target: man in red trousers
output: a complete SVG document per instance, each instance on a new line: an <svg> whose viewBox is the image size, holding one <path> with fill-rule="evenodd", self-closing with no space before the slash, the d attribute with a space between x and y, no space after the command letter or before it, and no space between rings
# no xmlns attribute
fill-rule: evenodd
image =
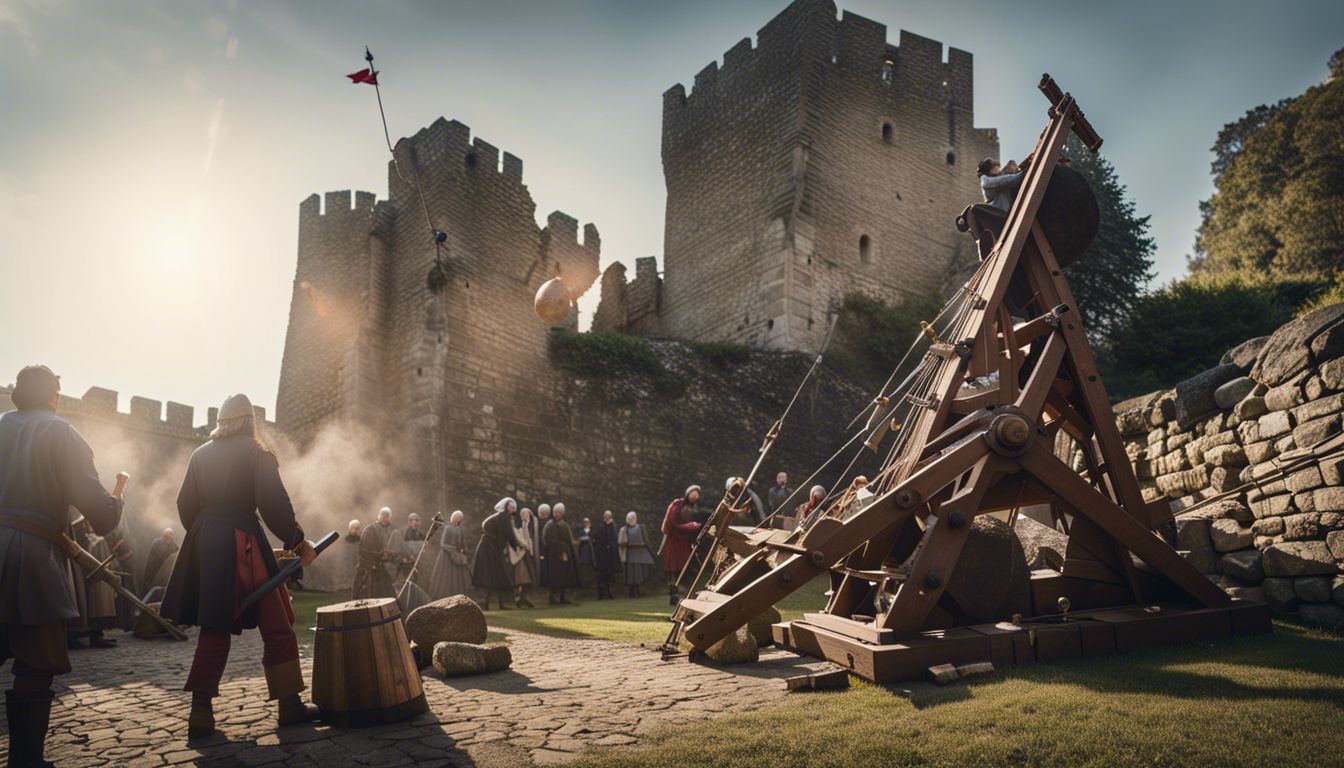
<svg viewBox="0 0 1344 768"><path fill-rule="evenodd" d="M161 615L181 624L201 627L197 647L185 688L194 695L188 725L188 738L199 738L215 733L213 698L217 697L233 634L240 634L244 628L259 628L264 644L262 663L270 699L278 701L278 722L280 726L314 720L317 709L305 705L298 695L306 687L301 674L291 603L285 585L278 586L246 611L239 611L241 600L280 570L261 526L262 520L287 549L295 550L303 566L308 566L317 555L295 518L294 510L279 475L277 461L258 433L253 407L245 395L232 395L222 405L212 439L193 453L177 501L180 518L187 531L161 606Z"/></svg>

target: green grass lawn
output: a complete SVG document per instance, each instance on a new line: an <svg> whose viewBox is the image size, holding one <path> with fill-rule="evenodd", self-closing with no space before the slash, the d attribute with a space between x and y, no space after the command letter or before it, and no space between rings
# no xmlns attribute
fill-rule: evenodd
<svg viewBox="0 0 1344 768"><path fill-rule="evenodd" d="M1344 636L1278 622L1273 635L1181 646L1099 660L1015 668L940 689L928 684L881 687L852 677L849 691L791 694L785 703L704 722L663 727L642 738L637 747L599 750L583 755L576 766L847 766L1174 766L1316 766L1344 764ZM636 599L586 600L577 606L487 612L491 630L515 629L562 638L599 638L625 642L662 643L669 629L666 593ZM297 630L302 642L311 643L315 608L347 599L343 593L294 593ZM779 607L787 620L820 607L822 585L792 597Z"/></svg>
<svg viewBox="0 0 1344 768"><path fill-rule="evenodd" d="M1278 623L1274 635L1176 647L1100 660L1016 668L944 688L924 684L883 687L851 677L854 687L845 692L792 694L784 705L719 718L710 727L697 723L660 728L642 739L640 746L586 753L575 766L848 766L1210 766L1319 766L1344 764L1344 636Z"/></svg>
<svg viewBox="0 0 1344 768"><path fill-rule="evenodd" d="M539 590L531 598L538 608L505 610L492 609L485 615L491 628L514 629L560 638L598 638L622 642L660 644L665 640L671 627L668 620L671 612L666 592L651 588L656 594L633 599L622 597L612 600L596 601L591 590L584 590L576 596L583 602L576 606L545 607L546 590ZM819 610L824 604L824 586L819 583L816 589L806 588L787 598L779 607L785 619L800 618L803 612Z"/></svg>

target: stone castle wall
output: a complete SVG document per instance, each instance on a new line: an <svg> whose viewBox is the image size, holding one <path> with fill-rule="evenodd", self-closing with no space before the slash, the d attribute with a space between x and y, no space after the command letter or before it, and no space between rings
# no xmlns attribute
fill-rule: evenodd
<svg viewBox="0 0 1344 768"><path fill-rule="evenodd" d="M1177 545L1195 565L1228 588L1255 590L1278 611L1295 612L1311 622L1344 628L1344 445L1340 419L1344 408L1344 305L1333 305L1290 322L1269 337L1251 340L1229 352L1219 366L1179 384L1175 389L1129 400L1116 406L1117 421L1148 501L1168 496L1176 513ZM1216 495L1220 501L1183 511Z"/></svg>
<svg viewBox="0 0 1344 768"><path fill-rule="evenodd" d="M658 309L658 333L676 338L747 343L771 348L815 349L823 335L828 307L848 292L862 292L894 303L909 295L937 292L958 283L975 258L950 225L957 212L980 197L973 166L980 157L998 155L996 132L973 127L972 56L952 47L944 62L942 44L902 30L898 46L886 43L886 26L847 12L839 20L831 0L797 0L758 31L756 44L745 38L696 75L690 94L679 84L665 92L662 154L667 191L664 278ZM621 313L613 312L594 327L633 331L606 323Z"/></svg>
<svg viewBox="0 0 1344 768"><path fill-rule="evenodd" d="M643 367L624 369L629 360L613 357L609 373L575 372L552 354L550 333L533 312L532 299L541 283L559 274L574 295L585 291L597 278L600 241L596 228L557 211L538 229L533 201L522 179L522 162L475 137L460 123L440 120L397 145L387 200L343 192L311 197L300 206L300 242L276 420L300 455L333 453L322 446L333 431L348 437L324 465L307 459L287 470L297 474L352 475L355 465L376 463L384 475L331 500L330 524L368 517L380 504L391 503L399 520L408 511L465 510L471 531L500 497L512 494L528 505L562 498L574 514L598 515L606 508L656 515L691 482L704 484L710 496L728 472L746 473L762 440L803 374L808 360L792 354L759 352L737 360L729 370L680 343L629 341ZM869 396L856 386L831 376L798 407L798 434L779 446L779 464L808 472L833 445L826 441ZM654 260L640 259L635 280L622 286L635 309L623 312L623 322L649 322L661 288ZM434 251L414 183L417 173L435 226L447 234L448 286L438 294L425 281Z"/></svg>

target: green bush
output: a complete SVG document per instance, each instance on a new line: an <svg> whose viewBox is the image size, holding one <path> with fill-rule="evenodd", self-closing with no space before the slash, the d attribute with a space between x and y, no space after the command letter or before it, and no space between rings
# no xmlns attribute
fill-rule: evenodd
<svg viewBox="0 0 1344 768"><path fill-rule="evenodd" d="M920 331L920 321L933 322L943 303L943 298L936 296L909 298L896 306L858 293L844 296L827 359L830 365L844 375L876 378L879 383L895 368ZM906 362L905 369L911 368L919 360L913 357Z"/></svg>
<svg viewBox="0 0 1344 768"><path fill-rule="evenodd" d="M549 338L549 350L552 360L560 367L579 377L599 384L607 393L618 394L623 389L618 386L632 378L648 380L661 395L679 396L686 391L687 381L666 368L649 342L642 338L614 332L598 332L578 333L562 328L552 329Z"/></svg>
<svg viewBox="0 0 1344 768"><path fill-rule="evenodd" d="M692 351L711 364L721 368L744 364L750 360L751 352L750 348L745 345L723 342L697 342L688 344Z"/></svg>
<svg viewBox="0 0 1344 768"><path fill-rule="evenodd" d="M1200 274L1176 281L1141 298L1132 313L1113 331L1110 343L1097 351L1109 395L1118 400L1171 386L1218 363L1225 351L1248 339L1270 334L1323 292L1326 286L1320 282L1301 280L1251 282L1236 275L1214 275Z"/></svg>

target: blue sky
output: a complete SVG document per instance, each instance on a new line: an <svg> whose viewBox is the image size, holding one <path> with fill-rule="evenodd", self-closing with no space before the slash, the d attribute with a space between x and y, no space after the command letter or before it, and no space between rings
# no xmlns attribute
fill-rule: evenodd
<svg viewBox="0 0 1344 768"><path fill-rule="evenodd" d="M386 194L386 157L371 88L350 86L342 76L359 68L365 43L377 54L393 137L410 134L441 115L467 123L476 135L521 157L540 218L556 208L600 227L605 263L661 253L664 197L659 154L661 97L784 8L784 0L645 2L371 2L32 2L0 0L0 352L0 381L30 361L45 361L61 372L72 395L94 384L136 394L205 407L240 389L269 407L274 401L294 266L298 202L313 192L354 188ZM1006 157L1024 154L1042 127L1042 102L1033 84L1047 70L1080 100L1158 242L1159 282L1182 275L1198 221L1198 202L1211 192L1208 151L1219 128L1251 107L1300 92L1324 77L1329 54L1344 44L1344 2L901 2L854 0L839 7L887 24L893 43L902 27L975 54L977 125L998 127Z"/></svg>

